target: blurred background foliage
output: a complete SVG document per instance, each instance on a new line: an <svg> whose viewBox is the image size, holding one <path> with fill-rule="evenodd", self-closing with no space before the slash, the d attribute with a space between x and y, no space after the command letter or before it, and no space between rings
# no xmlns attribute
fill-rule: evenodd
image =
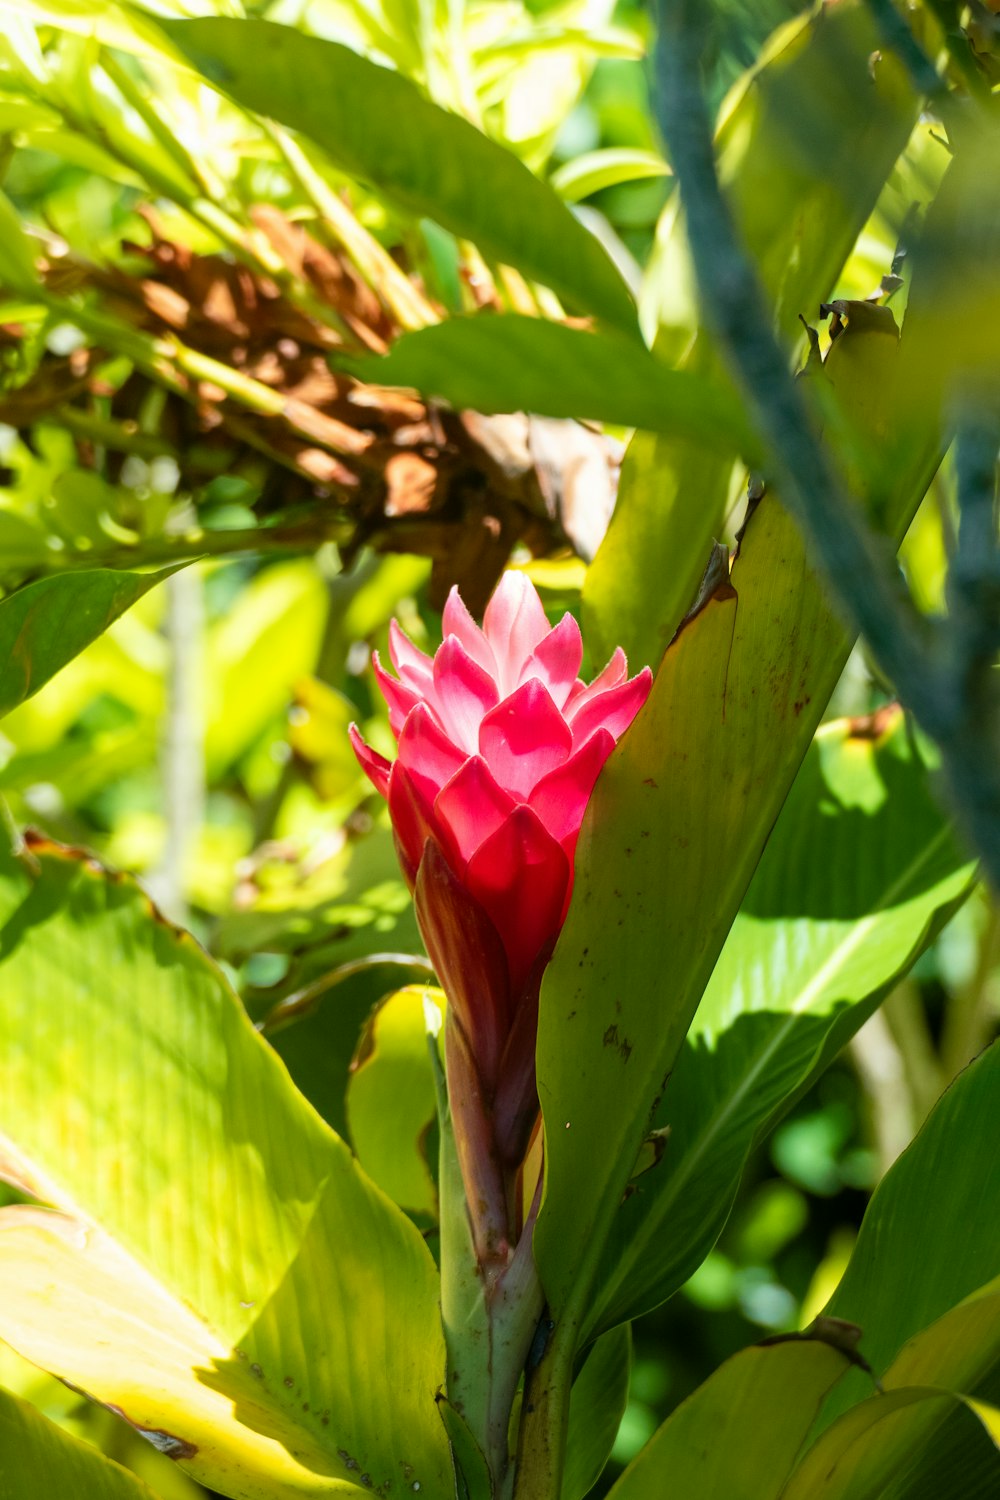
<svg viewBox="0 0 1000 1500"><path fill-rule="evenodd" d="M279 130L240 110L145 43L141 10L50 0L0 4L0 156L6 193L46 258L47 300L8 290L0 307L0 581L7 589L66 567L204 558L146 596L0 729L0 791L13 816L130 870L223 961L303 1090L340 1131L350 1130L345 1093L362 1030L381 996L424 973L411 905L396 866L387 819L347 746L349 721L387 750L390 732L368 668L394 614L421 647L435 645L441 588L455 576L485 587L513 545L555 620L565 608L579 615L585 563L570 552L571 510L547 511L522 475L509 491L514 522L463 554L477 511L467 494L426 505L426 491L451 481L431 458L436 417L417 400L385 399L379 432L393 447L371 461L325 423L344 419L325 356L339 346L381 351L399 330L480 306L558 313L554 299L425 220L404 217ZM846 1262L870 1189L912 1135L940 1090L996 1030L1000 1009L1000 923L989 898L970 900L842 1057L755 1155L721 1242L679 1296L635 1326L631 1396L601 1493L669 1411L733 1351L765 1333L801 1327L824 1303ZM650 6L633 0L486 0L461 6L402 0L249 0L242 11L341 42L397 69L502 142L552 183L608 248L651 322L664 294L656 226L670 224L671 179L650 109ZM888 271L912 206L931 198L948 156L931 119L918 124L838 280L838 296L867 297ZM0 1349L0 1381L148 1478L165 1500L194 1495L198 1488L116 1420ZM704 69L716 111L775 29L804 10L792 0L721 0ZM945 464L910 530L901 560L922 609L939 610L955 528L953 476ZM149 373L126 335L173 329L208 359L181 390L180 367ZM249 401L233 413L217 385L226 369L321 413L296 425ZM852 657L829 713L868 715L887 698L860 648ZM149 0L151 14L241 14L235 2ZM464 470L497 462L479 430L464 431ZM93 319L84 331L59 310L84 285ZM599 540L607 482L582 497Z"/></svg>

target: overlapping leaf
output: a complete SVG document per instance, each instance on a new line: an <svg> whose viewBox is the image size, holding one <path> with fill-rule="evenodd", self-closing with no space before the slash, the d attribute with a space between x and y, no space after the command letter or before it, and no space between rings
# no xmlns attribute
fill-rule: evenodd
<svg viewBox="0 0 1000 1500"><path fill-rule="evenodd" d="M138 889L70 851L39 843L5 866L0 898L3 937L0 1012L0 1162L6 1174L80 1223L80 1239L4 1210L4 1291L0 1299L0 1336L166 1440L197 1477L233 1496L296 1495L418 1484L428 1493L445 1493L451 1482L447 1448L433 1400L445 1366L434 1265L417 1231L364 1176L347 1149L295 1091L279 1061L252 1028L225 980L190 937L164 923ZM78 1279L94 1294L75 1298Z"/></svg>
<svg viewBox="0 0 1000 1500"><path fill-rule="evenodd" d="M670 1492L703 1500L776 1500L825 1395L848 1367L843 1355L823 1342L803 1341L745 1350L726 1362L669 1417L611 1490L612 1500L656 1500Z"/></svg>
<svg viewBox="0 0 1000 1500"><path fill-rule="evenodd" d="M145 1483L86 1444L62 1431L26 1402L0 1390L0 1488L5 1500L37 1500L38 1496L78 1496L87 1500L156 1500L153 1492Z"/></svg>
<svg viewBox="0 0 1000 1500"><path fill-rule="evenodd" d="M210 80L240 103L306 134L323 147L339 167L380 189L401 206L475 242L481 250L551 287L579 310L591 312L624 329L635 330L635 310L628 290L602 246L573 216L552 189L534 177L520 161L462 119L429 102L409 79L372 63L346 47L261 20L210 18L163 23L165 32Z"/></svg>
<svg viewBox="0 0 1000 1500"><path fill-rule="evenodd" d="M638 344L616 335L588 331L525 316L488 314L456 319L399 338L388 356L351 360L347 367L361 379L380 385L411 387L449 401L453 406L488 413L526 411L549 417L587 419L675 434L725 452L752 457L757 444L743 417L739 401L721 380L669 369Z"/></svg>
<svg viewBox="0 0 1000 1500"><path fill-rule="evenodd" d="M708 985L665 1092L657 1124L671 1129L661 1161L641 1177L616 1218L594 1319L599 1327L633 1316L667 1297L700 1263L727 1217L747 1154L782 1110L831 1059L968 891L973 870L930 790L927 772L898 709L874 721L833 723L821 731L804 763Z"/></svg>

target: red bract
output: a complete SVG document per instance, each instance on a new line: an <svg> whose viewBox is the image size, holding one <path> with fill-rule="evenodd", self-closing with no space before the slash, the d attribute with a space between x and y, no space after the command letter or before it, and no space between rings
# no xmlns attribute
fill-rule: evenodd
<svg viewBox="0 0 1000 1500"><path fill-rule="evenodd" d="M579 628L569 613L551 629L539 597L523 573L506 572L487 607L481 630L453 588L443 613L444 641L432 659L415 647L394 621L390 628L390 653L397 678L386 672L375 655L374 667L399 747L392 764L366 744L353 726L350 734L358 758L376 788L387 797L401 863L412 890L425 944L463 1033L462 1041L474 1064L503 1167L508 1171L520 1161L537 1108L534 1087L534 1045L540 977L566 914L572 888L574 852L582 818L600 769L648 695L652 677L648 669L630 680L621 649L589 686L578 678L583 649Z"/></svg>

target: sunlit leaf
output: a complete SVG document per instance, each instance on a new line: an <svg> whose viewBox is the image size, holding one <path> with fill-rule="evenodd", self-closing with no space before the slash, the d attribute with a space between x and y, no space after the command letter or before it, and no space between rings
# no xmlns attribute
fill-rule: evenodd
<svg viewBox="0 0 1000 1500"><path fill-rule="evenodd" d="M105 568L46 577L17 591L0 602L0 715L8 712L38 691L62 667L106 630L109 625L148 591L167 576L166 572L139 574Z"/></svg>
<svg viewBox="0 0 1000 1500"><path fill-rule="evenodd" d="M787 341L800 338L799 314L812 321L869 216L918 116L919 104L892 55L879 53L877 66L871 65L878 39L867 5L849 2L806 14L780 29L724 105L717 132L719 170L742 238L774 304L774 324ZM730 461L711 448L641 433L634 438L623 469L618 505L605 541L589 575L583 596L589 633L603 657L620 643L637 664L657 662L692 599L713 538L719 535L732 494ZM647 278L648 337L659 331L657 350L693 373L714 377L722 366L705 326L698 328L694 282L681 211L673 198L665 211ZM874 386L874 416L884 393Z"/></svg>
<svg viewBox="0 0 1000 1500"><path fill-rule="evenodd" d="M433 1494L450 1485L450 1460L433 1399L445 1368L436 1272L419 1233L364 1176L349 1151L294 1090L283 1067L250 1024L221 973L189 936L165 923L131 881L107 876L93 861L36 840L20 859L6 862L0 893L3 944L0 1027L5 1049L0 1082L0 1161L6 1174L96 1233L74 1241L71 1231L29 1254L21 1237L40 1233L38 1222L0 1216L14 1247L0 1298L0 1336L150 1431L162 1430L182 1445L177 1459L197 1477L233 1496L313 1495L411 1480ZM134 1322L105 1315L106 1344L97 1339L98 1286L134 1307L145 1286L154 1332L136 1339Z"/></svg>
<svg viewBox="0 0 1000 1500"><path fill-rule="evenodd" d="M591 312L624 329L635 329L635 309L624 283L601 245L571 214L555 193L527 170L520 161L462 119L427 101L409 79L372 63L346 47L263 21L207 18L186 22L163 22L165 32L212 82L243 104L308 135L328 152L339 167L382 190L410 212L433 219L454 234L474 240L481 249L551 287L579 310Z"/></svg>
<svg viewBox="0 0 1000 1500"><path fill-rule="evenodd" d="M436 1193L427 1158L427 1139L435 1113L434 1081L428 1054L427 1005L437 1006L426 987L413 985L389 995L370 1020L350 1077L347 1095L347 1111L351 1138L359 1160L372 1179L396 1202L406 1209L432 1214L436 1207Z"/></svg>
<svg viewBox="0 0 1000 1500"><path fill-rule="evenodd" d="M671 1130L659 1163L644 1174L617 1216L606 1259L598 1326L629 1318L668 1296L700 1263L727 1218L746 1156L782 1111L831 1060L969 891L973 868L932 794L921 756L898 709L873 722L838 722L822 729L805 760L719 959L670 1078L656 1123Z"/></svg>
<svg viewBox="0 0 1000 1500"><path fill-rule="evenodd" d="M573 417L680 434L731 452L754 453L757 444L746 424L737 397L722 384L668 369L638 344L614 334L597 333L515 314L486 315L454 319L401 337L386 357L350 360L349 367L358 377L376 384L410 387L449 401L453 406L490 413L522 410L552 417Z"/></svg>

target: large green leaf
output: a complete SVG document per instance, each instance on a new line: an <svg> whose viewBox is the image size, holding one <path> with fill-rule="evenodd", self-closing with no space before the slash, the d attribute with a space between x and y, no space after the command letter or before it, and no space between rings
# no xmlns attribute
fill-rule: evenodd
<svg viewBox="0 0 1000 1500"><path fill-rule="evenodd" d="M107 569L97 569L56 575L25 586L0 602L0 715L5 714L39 690L45 683L172 570L143 574Z"/></svg>
<svg viewBox="0 0 1000 1500"><path fill-rule="evenodd" d="M579 310L594 313L623 329L636 330L635 308L624 282L599 242L579 223L549 186L540 181L515 157L465 121L429 102L409 79L373 63L344 46L264 21L207 18L162 24L171 39L213 83L242 104L304 133L324 148L339 167L378 188L415 215L429 217L457 235L474 240L483 251L551 287Z"/></svg>
<svg viewBox="0 0 1000 1500"><path fill-rule="evenodd" d="M724 108L717 134L719 169L740 233L774 302L776 327L787 340L798 335L798 315L810 318L835 281L916 121L919 105L887 53L871 66L878 40L866 5L848 2L819 8L781 30ZM719 534L731 496L729 456L670 437L636 434L625 460L615 515L584 587L587 631L603 659L619 643L637 665L657 662L691 601L713 536ZM704 328L694 336L693 280L682 215L675 200L666 208L648 278L665 356L682 358L685 370L716 378L722 365Z"/></svg>
<svg viewBox="0 0 1000 1500"><path fill-rule="evenodd" d="M411 387L448 401L453 406L488 413L526 411L551 417L587 419L678 434L731 454L741 451L750 457L757 445L744 420L738 398L718 380L670 370L640 345L615 334L596 333L528 316L484 314L456 319L400 337L386 356L355 359L344 363L358 378L379 385Z"/></svg>
<svg viewBox="0 0 1000 1500"><path fill-rule="evenodd" d="M537 1054L539 1093L545 1126L547 1184L534 1239L539 1272L557 1319L536 1426L549 1454L559 1453L558 1392L587 1323L608 1235L687 1032L766 840L849 651L849 640L809 565L798 532L778 503L766 496L751 518L730 576L721 568L702 608L681 630L664 658L645 707L606 765L588 809L578 846L573 902L542 986Z"/></svg>
<svg viewBox="0 0 1000 1500"><path fill-rule="evenodd" d="M972 868L931 792L921 756L898 709L859 725L846 720L823 728L809 751L712 976L670 1078L656 1123L671 1132L660 1163L644 1174L616 1217L593 1319L598 1327L636 1316L670 1295L700 1263L725 1221L748 1153L787 1105L839 1051L970 888Z"/></svg>
<svg viewBox="0 0 1000 1500"><path fill-rule="evenodd" d="M975 1394L986 1378L1000 1368L1000 1281L995 1281L948 1311L909 1341L884 1375L882 1392L849 1409L824 1432L800 1462L783 1500L876 1500L895 1491L901 1476L918 1474L933 1462L942 1431L955 1416L955 1400L960 1398L996 1443L1000 1443L1000 1409ZM994 1453L993 1482L1000 1481L1000 1453ZM952 1494L967 1494L961 1483ZM901 1268L905 1278L910 1264Z"/></svg>
<svg viewBox="0 0 1000 1500"><path fill-rule="evenodd" d="M572 906L542 986L537 1057L539 1090L546 1131L547 1191L534 1237L547 1296L560 1311L571 1297L582 1306L581 1268L596 1274L603 1239L618 1208L655 1109L775 818L846 653L846 638L822 596L791 522L775 503L765 498L752 519L731 574L681 632L665 657L647 703L602 773L580 832Z"/></svg>
<svg viewBox="0 0 1000 1500"><path fill-rule="evenodd" d="M63 1431L27 1403L0 1389L0 1495L5 1500L36 1500L40 1497L72 1497L76 1500L155 1500L154 1492L141 1480L85 1443Z"/></svg>
<svg viewBox="0 0 1000 1500"><path fill-rule="evenodd" d="M805 1340L745 1349L724 1364L670 1416L613 1487L610 1500L659 1500L666 1494L700 1500L777 1500L823 1398L848 1367L844 1355L823 1342Z"/></svg>
<svg viewBox="0 0 1000 1500"><path fill-rule="evenodd" d="M864 1328L863 1352L877 1375L883 1376L905 1343L960 1302L1000 1276L1000 1133L996 1130L1000 1097L1000 1044L995 1043L961 1074L941 1099L916 1138L879 1185L868 1208L850 1264L826 1311ZM864 1392L863 1378L852 1373L824 1413L827 1422Z"/></svg>
<svg viewBox="0 0 1000 1500"><path fill-rule="evenodd" d="M607 1463L629 1395L631 1360L631 1330L624 1324L599 1338L588 1351L581 1370L573 1384L569 1409L566 1467L563 1474L560 1500L582 1500L591 1490Z"/></svg>
<svg viewBox="0 0 1000 1500"><path fill-rule="evenodd" d="M928 1449L955 1412L956 1398L936 1389L906 1386L855 1406L809 1451L782 1494L782 1500L888 1500L900 1482L916 1479L929 1456ZM973 1500L981 1492L968 1489L961 1473L955 1473L948 1488L936 1491L936 1500ZM1000 1412L983 1404L975 1415L1000 1437ZM1000 1458L993 1468L993 1483L1000 1477ZM989 1497L997 1492L991 1488L981 1493Z"/></svg>
<svg viewBox="0 0 1000 1500"><path fill-rule="evenodd" d="M296 1092L279 1060L256 1033L222 975L190 937L165 922L131 881L106 875L91 859L35 840L19 859L6 861L0 892L0 1039L0 1165L5 1173L70 1217L40 1220L16 1209L3 1210L0 1337L157 1435L194 1475L227 1494L257 1500L409 1483L435 1495L450 1490L450 1459L433 1398L445 1370L435 1267L419 1233L364 1175L348 1150Z"/></svg>

